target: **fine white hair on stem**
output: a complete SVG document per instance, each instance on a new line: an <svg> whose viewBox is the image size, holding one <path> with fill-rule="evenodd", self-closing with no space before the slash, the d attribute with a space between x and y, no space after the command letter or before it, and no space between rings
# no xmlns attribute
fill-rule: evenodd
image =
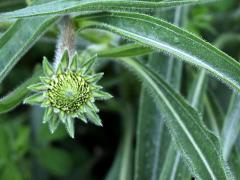
<svg viewBox="0 0 240 180"><path fill-rule="evenodd" d="M57 68L60 63L63 54L66 48L67 51L68 49L68 53L71 61L73 55L75 50L75 33L74 28L69 16L64 16L61 21L59 27L60 25L60 33L56 46L55 57L53 66L56 71Z"/></svg>

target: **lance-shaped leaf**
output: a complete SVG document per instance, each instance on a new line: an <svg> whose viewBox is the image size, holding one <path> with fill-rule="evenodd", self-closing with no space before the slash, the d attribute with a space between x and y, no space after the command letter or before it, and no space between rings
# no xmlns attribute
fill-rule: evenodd
<svg viewBox="0 0 240 180"><path fill-rule="evenodd" d="M56 20L56 18L54 17L38 17L36 18L31 18L23 20L17 20L15 24L0 38L0 55L1 53L0 60L0 83L10 71L18 61L27 51L43 34Z"/></svg>
<svg viewBox="0 0 240 180"><path fill-rule="evenodd" d="M116 156L112 165L105 179L106 180L132 180L132 173L133 159L132 155L133 149L133 143L132 143L134 132L134 118L132 110L130 106L126 104L121 110L123 119L123 133L120 144L117 151Z"/></svg>
<svg viewBox="0 0 240 180"><path fill-rule="evenodd" d="M102 51L98 54L101 58L101 56L116 57L133 57L148 54L152 52L152 49L148 47L144 47L138 44L128 44L115 48L113 48Z"/></svg>
<svg viewBox="0 0 240 180"><path fill-rule="evenodd" d="M161 175L160 179L164 179L175 178L176 176L181 177L186 179L186 177L190 178L189 174L186 167L182 165L178 168L179 164L183 162L180 159L180 155L176 152L174 147L168 148L170 139L168 131L164 124L162 116L151 97L148 93L146 89L143 89L141 93L140 105L139 110L139 116L137 130L137 140L135 160L135 172L134 176L135 180L142 179L159 179L159 175L161 170ZM181 74L182 62L174 60L173 56L168 58L167 60L165 56L160 56L159 53L154 53L150 58L149 65L157 72L161 72L169 83L171 83L175 89L180 89ZM108 49L98 53L98 57L119 57L126 57L143 55L146 53L150 53L152 49L136 44L129 44L114 48ZM181 13L181 8L177 8L175 18L176 19L175 23L179 23L179 13ZM172 159L168 159L168 156L172 156L173 154L175 155ZM168 149L172 152L168 154ZM162 168L163 164L165 166ZM165 175L162 177L163 173Z"/></svg>
<svg viewBox="0 0 240 180"><path fill-rule="evenodd" d="M164 115L166 124L170 131L172 137L176 144L178 149L182 156L188 164L189 168L197 179L215 179L213 180L221 179L225 179L229 180L233 178L226 164L223 160L220 144L218 138L208 130L206 128L201 121L198 113L178 94L154 72L150 69L140 62L127 58L121 59L121 63L122 62L135 71L138 76L144 81L147 88L151 92L160 111Z"/></svg>
<svg viewBox="0 0 240 180"><path fill-rule="evenodd" d="M227 160L228 160L232 149L239 135L240 129L240 95L237 95L235 92L232 96L231 102L229 106L228 112L224 122L223 130L222 134L223 138L223 142L224 146L223 147L223 151L224 159Z"/></svg>
<svg viewBox="0 0 240 180"><path fill-rule="evenodd" d="M159 111L151 98L144 88L141 94L138 125L137 128L137 142L135 159L135 166L134 179L158 179L160 169L165 157L164 151L168 149L169 141L168 142L169 136L167 130L164 126L163 120ZM179 88L180 80L181 69L182 63L178 61L176 62L172 57L168 59L162 59L159 63L159 59L164 57L158 56L160 55L155 53L151 56L149 64L152 68L158 72L160 71L164 74L166 74L166 79L174 84L174 87ZM123 57L136 56L143 55L146 51L150 52L150 49L136 44L128 44L121 46L105 50L98 53L98 57L102 57L115 58Z"/></svg>
<svg viewBox="0 0 240 180"><path fill-rule="evenodd" d="M100 28L106 29L119 34L126 38L133 40L141 44L158 50L163 51L187 62L195 65L201 68L208 70L211 74L237 90L240 93L240 64L229 56L203 40L187 31L179 28L174 25L159 19L146 15L135 13L120 13L112 12L110 13L98 13L90 15L84 18L94 20L97 22L89 22L85 27Z"/></svg>
<svg viewBox="0 0 240 180"><path fill-rule="evenodd" d="M190 176L183 167L181 158L180 153L175 151L174 144L172 143L167 154L167 156L161 173L160 180L169 179L173 180L177 178L178 179L190 179ZM203 111L199 109L202 109L203 105L203 101L206 90L207 79L205 70L201 70L203 71L199 72L196 78L193 82L191 86L190 91L188 97L189 102L191 106L199 110L199 113Z"/></svg>
<svg viewBox="0 0 240 180"><path fill-rule="evenodd" d="M39 75L43 73L38 69L36 69L33 76L25 81L25 82L20 85L14 90L4 97L0 99L0 114L3 113L5 113L11 110L21 103L24 98L30 93L30 91L27 87L32 84L37 82L38 80Z"/></svg>
<svg viewBox="0 0 240 180"><path fill-rule="evenodd" d="M191 86L190 91L188 97L189 103L190 101L191 106L195 108L201 113L203 112L203 104L204 96L206 91L207 81L207 76L205 70L201 70L194 79L193 84Z"/></svg>
<svg viewBox="0 0 240 180"><path fill-rule="evenodd" d="M222 128L222 124L224 117L224 115L221 109L217 103L216 99L217 98L213 96L212 93L210 93L204 97L204 103L206 114L206 119L205 123L207 127L209 127L214 133L220 137L221 136L220 129Z"/></svg>
<svg viewBox="0 0 240 180"><path fill-rule="evenodd" d="M181 0L167 1L163 1L157 0L159 1L136 0L129 1L125 0L87 0L83 1L71 0L56 0L51 2L38 5L31 6L18 10L11 12L4 13L0 14L0 18L16 18L33 16L37 16L57 14L67 14L75 12L79 12L83 13L85 11L95 11L104 10L102 11L111 10L123 10L127 11L134 10L141 10L154 9L164 7L170 7L187 4L195 4L216 1L214 0Z"/></svg>
<svg viewBox="0 0 240 180"><path fill-rule="evenodd" d="M176 150L173 144L174 143L172 143L169 148L166 156L166 160L164 161L164 165L159 178L161 180L168 179L173 180L177 178L180 179L180 178L182 179L184 177L177 177L177 171L179 167L179 163L181 162L181 158L179 153ZM190 177L187 178L190 179ZM187 179L186 176L185 178Z"/></svg>
<svg viewBox="0 0 240 180"><path fill-rule="evenodd" d="M140 103L138 119L137 136L136 156L135 175L135 180L146 179L150 179L155 180L159 179L159 175L163 170L163 166L165 166L165 162L170 162L172 159L168 159L166 153L168 153L169 146L171 139L169 135L168 130L163 122L164 118L148 92L146 88L142 89ZM161 73L168 83L170 83L175 89L179 89L180 87L181 76L182 62L176 60L171 57L167 58L156 53L150 56L149 66L156 72ZM167 180L168 173L167 175L164 171L165 177ZM171 168L167 169L170 170Z"/></svg>
<svg viewBox="0 0 240 180"><path fill-rule="evenodd" d="M151 97L146 88L144 88L141 93L141 97L139 111L138 121L137 136L136 154L135 159L136 159L135 172L135 180L141 179L162 180L161 174L166 176L162 179L169 179L172 177L164 170L166 169L171 172L173 168L174 169L178 169L174 165L176 151L175 151L174 147L169 147L171 140L168 130L165 124L163 115L159 112L158 108ZM175 60L172 56L167 58L159 53L153 53L149 58L149 66L156 72L161 73L164 78L175 90L179 90L181 82L182 66L182 62ZM175 9L175 12L172 17L174 24L179 25L182 18L181 13L181 9L183 8L179 7ZM167 14L160 10L159 14L162 19ZM170 154L171 158L168 157L169 152L172 151L169 149L173 149L173 153ZM168 166L171 164L172 166ZM179 160L180 163L180 157Z"/></svg>

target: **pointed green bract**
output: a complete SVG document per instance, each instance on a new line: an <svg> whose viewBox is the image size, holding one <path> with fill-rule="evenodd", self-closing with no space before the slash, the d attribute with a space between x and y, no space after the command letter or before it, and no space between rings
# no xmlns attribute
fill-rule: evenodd
<svg viewBox="0 0 240 180"><path fill-rule="evenodd" d="M49 62L48 61L46 57L44 57L43 60L43 71L46 76L50 76L53 75L53 69Z"/></svg>
<svg viewBox="0 0 240 180"><path fill-rule="evenodd" d="M107 100L112 98L113 96L110 94L106 92L102 91L97 91L93 93L95 94L94 95L95 99L100 100Z"/></svg>
<svg viewBox="0 0 240 180"><path fill-rule="evenodd" d="M92 90L98 91L102 89L102 86L96 85L95 84L92 86Z"/></svg>
<svg viewBox="0 0 240 180"><path fill-rule="evenodd" d="M97 73L99 74L95 74L91 76L88 77L90 78L86 78L87 82L92 83L96 83L103 77L104 73Z"/></svg>
<svg viewBox="0 0 240 180"><path fill-rule="evenodd" d="M52 108L46 108L45 112L44 113L43 119L43 123L45 123L49 121L51 119L53 111Z"/></svg>
<svg viewBox="0 0 240 180"><path fill-rule="evenodd" d="M41 104L41 107L49 107L50 106L50 102L46 97Z"/></svg>
<svg viewBox="0 0 240 180"><path fill-rule="evenodd" d="M102 126L102 124L101 120L98 115L94 112L90 111L89 110L86 114L90 122L91 122L98 126Z"/></svg>
<svg viewBox="0 0 240 180"><path fill-rule="evenodd" d="M32 95L28 97L24 100L24 104L31 104L32 105L37 104L41 104L43 102L44 98L43 94L38 93L33 95Z"/></svg>
<svg viewBox="0 0 240 180"><path fill-rule="evenodd" d="M92 69L93 66L95 62L96 56L91 57L88 61L87 59L86 63L83 64L82 69L84 73L85 74L89 73L89 70Z"/></svg>
<svg viewBox="0 0 240 180"><path fill-rule="evenodd" d="M87 119L86 118L82 112L78 112L78 118L80 119L85 123L87 123Z"/></svg>
<svg viewBox="0 0 240 180"><path fill-rule="evenodd" d="M104 100L113 97L109 94L99 90L103 88L95 84L103 77L103 73L93 74L89 74L89 72L95 72L92 70L95 60L96 55L87 60L83 65L79 67L80 63L77 52L74 56L69 58L69 51L66 49L63 54L57 67L54 72L53 69L46 58L44 58L43 63L43 69L45 76L39 78L41 82L28 86L31 90L39 93L36 93L26 99L25 98L25 103L32 104L38 104L42 106L40 107L46 108L43 119L43 123L48 122L50 132L54 133L60 123L63 123L69 135L74 139L74 119L76 118L80 119L87 124L87 119L93 123L98 126L102 126L101 120L97 114L100 111L94 103L95 99Z"/></svg>
<svg viewBox="0 0 240 180"><path fill-rule="evenodd" d="M60 114L60 110L56 108L53 108L54 113L58 114L59 112Z"/></svg>
<svg viewBox="0 0 240 180"><path fill-rule="evenodd" d="M39 78L42 83L44 83L49 84L51 80L50 78L46 77L44 77L40 76Z"/></svg>
<svg viewBox="0 0 240 180"><path fill-rule="evenodd" d="M87 103L88 108L94 111L95 112L99 112L99 110L94 103L93 103L89 101Z"/></svg>
<svg viewBox="0 0 240 180"><path fill-rule="evenodd" d="M55 114L53 114L53 115L48 122L50 132L53 134L59 125L60 122L57 115Z"/></svg>
<svg viewBox="0 0 240 180"><path fill-rule="evenodd" d="M41 91L46 90L50 87L48 85L41 83L36 83L38 84L34 84L28 87L28 89L32 90L33 91Z"/></svg>
<svg viewBox="0 0 240 180"><path fill-rule="evenodd" d="M75 53L72 59L71 65L70 66L71 70L77 70L78 66L78 55L79 54Z"/></svg>
<svg viewBox="0 0 240 180"><path fill-rule="evenodd" d="M68 133L73 139L74 137L74 120L70 117L68 116L66 120L66 121L65 125Z"/></svg>
<svg viewBox="0 0 240 180"><path fill-rule="evenodd" d="M68 51L69 50L65 49L61 60L61 64L64 70L65 69L68 67L69 63L69 56Z"/></svg>
<svg viewBox="0 0 240 180"><path fill-rule="evenodd" d="M61 64L59 64L57 68L56 74L59 75L57 74L62 74L63 72L63 68Z"/></svg>
<svg viewBox="0 0 240 180"><path fill-rule="evenodd" d="M67 122L66 121L67 116L66 115L62 110L59 114L60 121L63 123Z"/></svg>

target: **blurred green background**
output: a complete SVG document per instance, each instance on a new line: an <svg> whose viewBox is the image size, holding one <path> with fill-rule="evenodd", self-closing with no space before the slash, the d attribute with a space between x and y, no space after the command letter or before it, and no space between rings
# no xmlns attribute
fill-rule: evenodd
<svg viewBox="0 0 240 180"><path fill-rule="evenodd" d="M114 99L107 102L101 102L97 104L101 110L100 116L103 121L103 126L102 128L76 121L76 134L75 139L71 139L66 133L63 127L59 128L54 135L50 135L47 125L41 124L43 110L38 107L32 107L25 105L21 105L9 113L4 114L0 114L0 180L26 180L31 179L38 180L53 179L84 180L105 179L113 163L127 128L132 128L130 136L126 136L132 141L133 152L135 145L135 131L132 125L136 124L138 107L139 95L141 85L132 74L129 73L124 69L111 63L107 63L99 67L99 71L105 72L105 76L100 83L104 86L106 90L114 95ZM239 0L227 0L217 3L190 7L185 21L184 28L200 36L219 47L228 54L236 59L240 58L240 4ZM8 76L0 86L0 96L5 95L26 79L30 77L36 64L41 63L43 55L50 59L54 57L55 42L58 35L57 26L54 26L44 37L39 40L14 68ZM212 89L217 89L218 100L222 105L223 112L225 112L230 96L230 90L214 79L209 81ZM0 12L13 10L26 6L26 2L19 0L0 0ZM80 50L92 43L90 38L82 38L78 37L77 42ZM0 23L0 36L9 27L10 23ZM103 43L108 40L104 34L96 37L99 43ZM186 95L189 84L186 80L182 87L182 93ZM191 79L188 73L189 65L184 64L184 74L187 78ZM165 10L170 20L173 13L172 9ZM111 38L119 38L111 35ZM224 87L220 91L218 87Z"/></svg>

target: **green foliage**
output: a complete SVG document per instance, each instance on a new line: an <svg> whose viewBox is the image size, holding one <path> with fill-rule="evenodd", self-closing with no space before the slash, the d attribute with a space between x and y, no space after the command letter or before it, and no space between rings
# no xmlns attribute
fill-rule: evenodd
<svg viewBox="0 0 240 180"><path fill-rule="evenodd" d="M56 18L50 17L42 17L40 18L35 18L23 20L17 20L17 22L13 24L9 30L0 38L0 55L1 53L0 62L0 83L4 78L14 66L20 59L29 49L41 36L47 29L51 25L55 22Z"/></svg>
<svg viewBox="0 0 240 180"><path fill-rule="evenodd" d="M72 160L70 155L65 151L60 149L54 148L49 147L44 149L38 150L35 152L40 164L44 167L47 169L45 170L47 170L55 175L60 176L65 176L70 173L72 166ZM59 158L60 157L62 158Z"/></svg>
<svg viewBox="0 0 240 180"><path fill-rule="evenodd" d="M88 16L86 17L103 23L101 24L94 22L87 26L98 26L101 28L107 29L117 33L129 39L134 40L140 43L144 46L148 46L154 49L159 49L157 50L163 51L176 57L184 60L199 67L206 69L213 75L222 80L238 91L240 91L240 80L238 74L240 70L240 65L233 59L224 53L220 51L213 46L194 35L162 20L151 17L146 15L131 13L102 13ZM151 30L155 29L155 31ZM224 67L228 67L227 69Z"/></svg>
<svg viewBox="0 0 240 180"><path fill-rule="evenodd" d="M0 104L0 179L12 180L49 179L81 179L92 180L96 179L117 180L184 180L193 178L204 180L230 180L239 179L240 157L239 131L240 103L240 63L238 62L240 45L239 16L240 8L237 0L227 1L203 0L176 0L172 1L150 0L57 0L53 1L47 0L15 0L0 2L0 91L1 95ZM102 88L114 95L114 99L110 94L105 92ZM42 62L42 68L37 67ZM103 102L94 100L109 100ZM66 134L76 138L71 139ZM99 126L92 126L89 122Z"/></svg>
<svg viewBox="0 0 240 180"><path fill-rule="evenodd" d="M0 15L3 18L15 18L35 16L58 14L66 14L74 12L79 12L84 13L84 11L96 11L100 10L104 11L109 10L126 10L126 8L132 10L138 10L142 11L142 10L159 8L164 7L170 7L179 5L190 4L195 4L199 3L210 2L214 0L181 0L165 2L161 2L160 0L156 1L133 0L133 1L120 0L116 1L112 0L89 0L82 2L80 2L75 0L69 1L63 0L57 1L53 1L48 3L32 6L19 10L12 12L5 13Z"/></svg>
<svg viewBox="0 0 240 180"><path fill-rule="evenodd" d="M158 107L160 107L161 112L164 114L166 123L175 142L179 150L186 161L192 172L197 178L202 179L216 179L219 177L226 179L232 179L229 173L227 168L224 164L223 159L220 155L221 153L220 148L220 144L217 137L215 136L204 127L200 118L196 111L190 106L175 92L159 77L152 71L139 62L127 59L122 61L128 65L135 70L144 81L149 91L151 91Z"/></svg>
<svg viewBox="0 0 240 180"><path fill-rule="evenodd" d="M27 87L34 83L36 83L38 80L40 74L41 76L41 70L37 69L36 68L36 72L32 75L34 76L30 78L20 85L13 91L4 97L0 100L0 113L5 113L11 110L21 103L25 97L29 94L29 91Z"/></svg>

